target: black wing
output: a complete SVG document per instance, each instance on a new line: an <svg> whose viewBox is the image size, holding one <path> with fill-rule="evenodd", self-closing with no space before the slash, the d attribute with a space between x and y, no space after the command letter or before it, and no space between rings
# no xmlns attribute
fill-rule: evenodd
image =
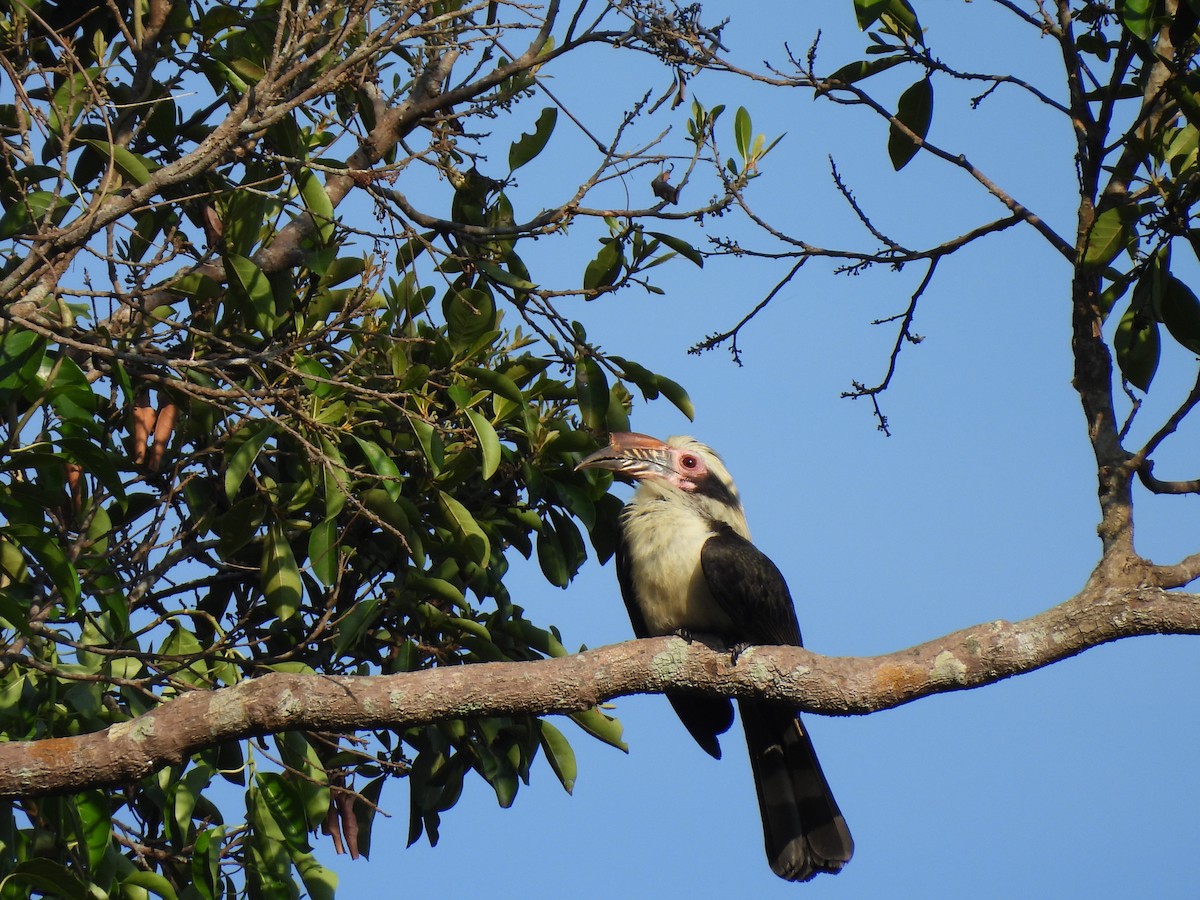
<svg viewBox="0 0 1200 900"><path fill-rule="evenodd" d="M734 643L778 645L802 645L802 639L792 599L783 575L771 560L751 543L724 524L719 524L713 536L706 541L701 552L701 566L711 594L733 622L733 632L726 637Z"/></svg>
<svg viewBox="0 0 1200 900"><path fill-rule="evenodd" d="M648 631L636 594L633 582L632 567L626 548L625 539L622 530L619 534L615 552L617 575L621 593L636 637L643 638L651 636Z"/></svg>
<svg viewBox="0 0 1200 900"><path fill-rule="evenodd" d="M734 713L732 702L725 698L714 698L678 692L665 692L667 697L681 721L700 746L714 758L720 759L721 755L718 736L731 728ZM619 585L636 638L651 637L645 622L635 588L623 534L618 539L615 556Z"/></svg>

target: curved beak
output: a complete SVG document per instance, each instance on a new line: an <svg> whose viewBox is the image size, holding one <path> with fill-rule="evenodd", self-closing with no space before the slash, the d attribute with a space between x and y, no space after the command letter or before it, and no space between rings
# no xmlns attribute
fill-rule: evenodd
<svg viewBox="0 0 1200 900"><path fill-rule="evenodd" d="M609 469L617 475L635 480L653 476L664 477L673 472L671 448L663 441L643 433L611 433L609 445L594 452L586 457L575 467L576 471L587 468Z"/></svg>

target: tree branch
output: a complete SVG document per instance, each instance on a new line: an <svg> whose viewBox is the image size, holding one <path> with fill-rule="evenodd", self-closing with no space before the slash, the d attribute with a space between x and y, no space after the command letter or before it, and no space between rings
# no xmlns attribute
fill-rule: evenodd
<svg viewBox="0 0 1200 900"><path fill-rule="evenodd" d="M993 620L908 649L876 657L825 657L797 647L749 647L732 663L729 652L674 637L660 637L614 645L565 657L532 662L485 663L374 677L269 674L225 689L187 693L135 719L89 735L0 744L0 797L52 794L128 783L223 742L289 730L346 731L382 727L399 729L450 719L494 715L528 715L579 711L620 696L682 688L710 694L788 700L809 711L835 715L864 714L891 708L934 694L977 687L1045 666L1115 639L1151 634L1200 634L1200 595L1171 592L1157 587L1133 586L1124 589L1093 587L1044 612L1017 623Z"/></svg>
<svg viewBox="0 0 1200 900"><path fill-rule="evenodd" d="M1146 461L1137 470L1138 477L1144 487L1155 494L1170 495L1200 493L1200 479L1178 480L1162 480L1152 474L1152 461Z"/></svg>
<svg viewBox="0 0 1200 900"><path fill-rule="evenodd" d="M721 58L713 63L713 68L723 70L751 80L770 85L813 88L816 96L822 96L836 103L866 106L914 143L936 157L966 172L1014 215L1030 225L1050 243L1065 259L1074 261L1076 248L1052 228L1038 215L1015 199L977 167L962 153L956 154L947 150L912 131L906 123L893 114L870 94L855 83L820 78L797 60L791 60L803 74L799 77L770 77L737 66Z"/></svg>

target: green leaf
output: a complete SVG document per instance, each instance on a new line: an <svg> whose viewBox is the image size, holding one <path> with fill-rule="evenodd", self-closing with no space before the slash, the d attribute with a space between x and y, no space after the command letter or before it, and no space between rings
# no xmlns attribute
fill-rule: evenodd
<svg viewBox="0 0 1200 900"><path fill-rule="evenodd" d="M62 221L78 194L74 193L62 196L47 191L33 191L7 208L0 220L0 240L5 240L18 235L35 231L48 221L49 225L54 226Z"/></svg>
<svg viewBox="0 0 1200 900"><path fill-rule="evenodd" d="M1094 221L1081 263L1088 268L1101 268L1108 265L1129 243L1132 235L1132 225L1129 212L1123 207L1110 207L1102 212Z"/></svg>
<svg viewBox="0 0 1200 900"><path fill-rule="evenodd" d="M197 807L201 800L204 791L212 781L214 769L207 765L198 765L188 770L184 777L175 782L168 794L167 818L166 822L168 835L179 844L188 843L192 838L193 831L192 822Z"/></svg>
<svg viewBox="0 0 1200 900"><path fill-rule="evenodd" d="M1149 316L1140 311L1135 311L1132 304L1119 322L1114 339L1114 350L1119 367L1126 381L1143 391L1147 391L1157 369L1160 353L1160 338L1157 323Z"/></svg>
<svg viewBox="0 0 1200 900"><path fill-rule="evenodd" d="M317 359L297 354L293 363L295 369L301 373L305 390L320 398L326 398L340 393L340 389L333 383L334 379L327 367Z"/></svg>
<svg viewBox="0 0 1200 900"><path fill-rule="evenodd" d="M671 249L688 259L702 269L705 261L699 251L689 243L669 234L658 232L647 232L652 236L656 238Z"/></svg>
<svg viewBox="0 0 1200 900"><path fill-rule="evenodd" d="M895 118L923 141L927 135L931 120L933 108L933 92L931 79L925 78L910 86L900 97ZM894 123L889 126L888 152L894 168L899 171L915 156L921 145L902 131Z"/></svg>
<svg viewBox="0 0 1200 900"><path fill-rule="evenodd" d="M152 173L161 167L152 160L130 151L125 147L98 140L86 140L85 143L93 147L107 159L111 159L113 164L126 179L138 185L144 185L149 181Z"/></svg>
<svg viewBox="0 0 1200 900"><path fill-rule="evenodd" d="M277 828L280 835L290 850L305 853L310 852L304 809L295 789L280 773L261 772L254 775L261 801L260 814L265 810Z"/></svg>
<svg viewBox="0 0 1200 900"><path fill-rule="evenodd" d="M854 0L854 7L858 26L861 30L865 31L875 23L886 8L890 0Z"/></svg>
<svg viewBox="0 0 1200 900"><path fill-rule="evenodd" d="M275 433L276 423L264 421L244 426L230 436L225 446L226 465L224 483L226 498L232 502L237 495L242 483L265 443Z"/></svg>
<svg viewBox="0 0 1200 900"><path fill-rule="evenodd" d="M383 775L373 780L359 790L359 797L355 799L354 810L359 832L359 849L364 858L369 859L373 824L379 807L379 798L387 776Z"/></svg>
<svg viewBox="0 0 1200 900"><path fill-rule="evenodd" d="M134 871L121 878L121 887L127 886L133 888L141 888L166 900L178 900L179 896L167 880L156 872ZM121 896L133 895L131 891Z"/></svg>
<svg viewBox="0 0 1200 900"><path fill-rule="evenodd" d="M204 663L202 659L203 649L195 635L181 626L178 622L173 622L169 633L160 646L159 653L164 657L174 657L163 663L174 679L196 687L204 687L209 686Z"/></svg>
<svg viewBox="0 0 1200 900"><path fill-rule="evenodd" d="M122 878L120 883L124 886L140 888L150 892L166 900L177 900L178 896L171 884L166 878L156 873L138 870L133 872Z"/></svg>
<svg viewBox="0 0 1200 900"><path fill-rule="evenodd" d="M111 816L107 797L103 792L96 790L86 792L73 797L82 830L82 836L86 845L90 870L94 871L102 861L111 844L112 830Z"/></svg>
<svg viewBox="0 0 1200 900"><path fill-rule="evenodd" d="M620 539L618 522L623 505L620 499L611 494L605 494L596 504L596 521L589 530L589 537L596 554L597 561L603 565L613 556Z"/></svg>
<svg viewBox="0 0 1200 900"><path fill-rule="evenodd" d="M285 621L295 614L299 606L302 594L302 581L299 569L282 523L274 520L269 526L263 548L260 576L265 602L269 610L281 621Z"/></svg>
<svg viewBox="0 0 1200 900"><path fill-rule="evenodd" d="M208 64L221 80L232 89L235 94L244 95L250 91L250 85L242 78L226 63L217 59L209 59Z"/></svg>
<svg viewBox="0 0 1200 900"><path fill-rule="evenodd" d="M604 714L597 706L579 712L571 713L569 717L581 728L590 735L623 751L628 753L628 745L622 740L623 728L619 720Z"/></svg>
<svg viewBox="0 0 1200 900"><path fill-rule="evenodd" d="M491 478L498 468L501 457L501 447L498 436L494 428L486 418L475 410L467 410L466 412L479 441L482 464L481 475L485 481Z"/></svg>
<svg viewBox="0 0 1200 900"><path fill-rule="evenodd" d="M311 900L334 900L339 877L331 870L321 865L312 854L293 854L293 860Z"/></svg>
<svg viewBox="0 0 1200 900"><path fill-rule="evenodd" d="M1131 283L1129 276L1122 276L1112 283L1101 293L1097 305L1102 317L1102 321L1106 320L1114 305L1127 291Z"/></svg>
<svg viewBox="0 0 1200 900"><path fill-rule="evenodd" d="M861 60L842 66L826 78L821 85L822 89L833 87L832 82L839 82L843 84L851 84L877 74L905 61L903 56L892 55L868 60Z"/></svg>
<svg viewBox="0 0 1200 900"><path fill-rule="evenodd" d="M572 793L577 776L577 766L575 754L566 738L558 728L542 718L539 722L540 730L540 744L552 769L568 794Z"/></svg>
<svg viewBox="0 0 1200 900"><path fill-rule="evenodd" d="M472 745L477 761L476 769L493 788L496 794L498 804L503 808L510 808L518 788L517 773L511 760L503 753L503 749L493 745L485 731ZM485 719L478 723L483 732L488 723Z"/></svg>
<svg viewBox="0 0 1200 900"><path fill-rule="evenodd" d="M1117 5L1120 12L1121 19L1130 32L1143 41L1148 41L1154 32L1154 12L1157 4L1155 0L1126 0L1123 4Z"/></svg>
<svg viewBox="0 0 1200 900"><path fill-rule="evenodd" d="M606 415L609 403L609 388L604 371L595 359L589 356L577 361L575 376L575 390L581 416L585 425L594 431L603 432L606 428Z"/></svg>
<svg viewBox="0 0 1200 900"><path fill-rule="evenodd" d="M619 276L624 262L620 243L614 239L603 242L597 255L587 266L584 273L583 286L585 290L595 290L611 286Z"/></svg>
<svg viewBox="0 0 1200 900"><path fill-rule="evenodd" d="M400 496L402 478L398 468L395 463L381 447L373 441L359 437L355 434L354 438L366 456L373 470L382 480L381 486L394 501Z"/></svg>
<svg viewBox="0 0 1200 900"><path fill-rule="evenodd" d="M256 63L243 57L232 57L227 59L228 66L233 71L249 85L258 84L266 74L264 69Z"/></svg>
<svg viewBox="0 0 1200 900"><path fill-rule="evenodd" d="M586 548L578 527L571 518L555 509L550 509L550 517L563 552L569 579L573 578L587 558Z"/></svg>
<svg viewBox="0 0 1200 900"><path fill-rule="evenodd" d="M78 607L81 597L81 585L78 571L54 537L31 526L23 525L10 525L8 531L36 560L42 567L61 596L62 601L68 613L73 614Z"/></svg>
<svg viewBox="0 0 1200 900"><path fill-rule="evenodd" d="M436 232L428 232L412 238L400 246L396 252L396 262L401 271L410 267L417 258L430 247L433 240L436 236ZM405 277L412 277L410 273Z"/></svg>
<svg viewBox="0 0 1200 900"><path fill-rule="evenodd" d="M96 507L92 514L92 518L87 528L85 536L90 543L90 551L99 555L105 554L108 549L108 536L112 531L112 522L108 511L103 507Z"/></svg>
<svg viewBox="0 0 1200 900"><path fill-rule="evenodd" d="M329 244L334 234L334 206L326 191L324 183L311 168L302 168L296 178L302 199L315 225L322 244Z"/></svg>
<svg viewBox="0 0 1200 900"><path fill-rule="evenodd" d="M411 575L406 582L406 586L418 596L425 595L448 602L460 608L466 608L466 603L464 595L459 589L449 582L440 578Z"/></svg>
<svg viewBox="0 0 1200 900"><path fill-rule="evenodd" d="M446 522L454 533L462 540L471 559L482 568L487 566L490 558L490 541L466 507L451 495L443 491L438 491L438 500L441 511Z"/></svg>
<svg viewBox="0 0 1200 900"><path fill-rule="evenodd" d="M658 377L654 373L637 363L615 355L609 355L609 360L619 366L622 373L622 377L636 385L642 393L646 400L654 400L659 396Z"/></svg>
<svg viewBox="0 0 1200 900"><path fill-rule="evenodd" d="M322 476L325 504L325 517L331 519L335 518L345 505L350 484L350 476L345 470L344 460L337 446L324 435L320 439L321 448L327 458L322 469Z"/></svg>
<svg viewBox="0 0 1200 900"><path fill-rule="evenodd" d="M373 596L355 604L351 610L340 622L337 638L334 645L334 658L339 659L359 643L375 620L381 600L379 596Z"/></svg>
<svg viewBox="0 0 1200 900"><path fill-rule="evenodd" d="M308 736L299 732L291 731L277 734L275 738L284 765L297 774L290 782L303 804L307 830L314 830L324 820L330 809L330 798L329 779L325 766Z"/></svg>
<svg viewBox="0 0 1200 900"><path fill-rule="evenodd" d="M536 123L534 131L529 134L523 133L519 139L511 144L508 159L510 171L514 171L527 163L537 156L545 147L554 129L557 119L557 109L553 107L547 107L542 110Z"/></svg>
<svg viewBox="0 0 1200 900"><path fill-rule="evenodd" d="M97 408L97 398L81 368L75 361L65 356L52 359L48 356L42 360L38 375L45 384L51 405L63 419L71 422L87 433L91 428Z"/></svg>
<svg viewBox="0 0 1200 900"><path fill-rule="evenodd" d="M1084 33L1077 36L1075 43L1078 50L1083 53L1089 53L1099 57L1102 61L1107 62L1115 45L1110 43L1103 34ZM1102 89L1102 93L1107 93L1112 89L1107 83Z"/></svg>
<svg viewBox="0 0 1200 900"><path fill-rule="evenodd" d="M101 73L100 68L93 67L83 71L78 71L65 79L55 92L52 98L48 124L51 131L59 138L76 121L82 111L92 105L101 105L108 91L103 82L94 85Z"/></svg>
<svg viewBox="0 0 1200 900"><path fill-rule="evenodd" d="M471 378L479 385L519 405L524 405L525 399L520 389L512 379L504 374L495 370L469 366L464 366L459 371L463 374Z"/></svg>
<svg viewBox="0 0 1200 900"><path fill-rule="evenodd" d="M10 324L0 338L0 390L23 391L32 381L37 374L44 358L46 344L45 339L35 333Z"/></svg>
<svg viewBox="0 0 1200 900"><path fill-rule="evenodd" d="M631 396L628 390L622 383L618 382L611 387L609 403L606 413L606 427L609 432L627 432L631 430L626 403L632 403Z"/></svg>
<svg viewBox="0 0 1200 900"><path fill-rule="evenodd" d="M7 584L24 582L29 578L28 568L24 556L15 544L8 540L0 539L0 582ZM13 625L26 619L24 607L18 607L14 610L6 610L3 614ZM0 591L0 602L14 602L15 598ZM13 611L13 615L8 614Z"/></svg>
<svg viewBox="0 0 1200 900"><path fill-rule="evenodd" d="M538 285L526 279L514 274L502 267L483 259L477 259L474 263L481 273L494 281L519 291L532 291L537 289Z"/></svg>
<svg viewBox="0 0 1200 900"><path fill-rule="evenodd" d="M923 35L914 10L906 0L854 0L856 15L860 29L865 31L879 20L885 32L897 38L908 38L923 46Z"/></svg>
<svg viewBox="0 0 1200 900"><path fill-rule="evenodd" d="M694 420L695 410L692 402L686 390L676 382L661 375L656 375L656 381L659 391L690 420Z"/></svg>
<svg viewBox="0 0 1200 900"><path fill-rule="evenodd" d="M548 656L560 658L570 655L559 639L553 631L537 627L527 620L522 618L509 619L505 624L505 630L516 634L532 648Z"/></svg>
<svg viewBox="0 0 1200 900"><path fill-rule="evenodd" d="M276 304L271 285L265 273L252 261L246 257L231 253L227 255L227 269L233 277L230 278L229 285L234 296L239 303L244 320L248 325L265 334L273 333L276 314Z"/></svg>
<svg viewBox="0 0 1200 900"><path fill-rule="evenodd" d="M6 880L16 884L28 886L55 900L88 900L92 895L83 882L60 864L45 858L36 858L17 863Z"/></svg>
<svg viewBox="0 0 1200 900"><path fill-rule="evenodd" d="M339 257L333 260L321 273L320 282L322 287L332 287L358 277L362 276L367 267L367 259L361 256L353 257Z"/></svg>
<svg viewBox="0 0 1200 900"><path fill-rule="evenodd" d="M440 473L444 464L444 445L439 435L433 425L425 420L410 416L409 420L431 470L432 474L436 476Z"/></svg>
<svg viewBox="0 0 1200 900"><path fill-rule="evenodd" d="M1194 353L1200 354L1200 300L1190 288L1175 276L1169 275L1162 285L1162 291L1159 300L1161 320L1173 338L1182 346Z"/></svg>
<svg viewBox="0 0 1200 900"><path fill-rule="evenodd" d="M270 217L268 196L255 184L259 180L256 172L246 172L246 178L249 183L243 185L241 189L233 191L226 201L220 216L223 227L223 243L230 252L243 255L250 254L264 236L264 220Z"/></svg>
<svg viewBox="0 0 1200 900"><path fill-rule="evenodd" d="M488 292L475 288L451 288L443 299L443 310L451 337L460 346L470 345L496 327L497 318L494 300Z"/></svg>
<svg viewBox="0 0 1200 900"><path fill-rule="evenodd" d="M339 559L337 544L337 521L331 518L323 521L313 527L309 537L308 553L313 574L326 587L333 585L337 578Z"/></svg>
<svg viewBox="0 0 1200 900"><path fill-rule="evenodd" d="M217 552L224 559L228 559L257 536L259 528L266 516L269 506L266 498L259 494L251 494L234 503L228 512L214 519L212 525L213 529L219 536Z"/></svg>
<svg viewBox="0 0 1200 900"><path fill-rule="evenodd" d="M557 587L566 588L570 581L571 574L568 568L566 557L563 546L555 529L547 522L538 533L536 542L538 562L545 577L549 583Z"/></svg>
<svg viewBox="0 0 1200 900"><path fill-rule="evenodd" d="M408 538L413 531L412 518L405 506L393 499L388 492L380 488L373 488L364 492L361 497L362 502L366 508L380 518L384 523Z"/></svg>
<svg viewBox="0 0 1200 900"><path fill-rule="evenodd" d="M750 116L745 107L739 107L735 113L734 126L735 143L740 156L744 160L748 159L752 137L752 124Z"/></svg>
<svg viewBox="0 0 1200 900"><path fill-rule="evenodd" d="M208 828L198 833L195 841L191 864L193 884L206 900L214 900L219 894L221 853L225 832L225 826L219 825L213 828Z"/></svg>

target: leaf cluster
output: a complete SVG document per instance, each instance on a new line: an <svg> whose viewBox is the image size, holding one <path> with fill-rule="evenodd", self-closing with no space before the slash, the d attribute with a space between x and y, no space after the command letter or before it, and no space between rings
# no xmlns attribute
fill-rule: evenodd
<svg viewBox="0 0 1200 900"><path fill-rule="evenodd" d="M406 5L121 0L80 13L71 2L1 2L0 45L11 101L0 105L0 443L0 731L7 740L35 740L124 726L158 704L274 671L369 674L565 655L560 633L529 618L505 585L515 553L535 561L551 586L566 587L590 554L602 562L613 553L617 507L606 480L573 466L609 430L627 428L634 391L692 409L676 382L592 345L582 325L557 311L556 296L595 297L636 284L657 292L646 273L677 256L704 262L684 238L606 210L610 231L576 289L541 288L520 255L532 239L565 230L579 203L521 223L510 198L517 170L533 164L553 139L559 115L548 105L507 149L508 171L489 174L460 123L518 109L556 51L550 26L516 59L492 53L498 33L524 30L459 2ZM294 732L209 750L136 783L64 798L14 800L0 807L0 896L331 896L337 879L312 857L312 833L329 831L354 854L366 854L385 781L408 783L410 838L433 840L469 776L481 777L507 807L541 754L569 792L577 773L567 729L535 717L470 718L362 737ZM437 171L445 218L413 207L403 188L419 166ZM570 717L581 733L622 748L620 723L595 708ZM457 98L432 103L427 85L466 58ZM614 145L586 192L630 162ZM600 29L572 41L617 41Z"/></svg>

